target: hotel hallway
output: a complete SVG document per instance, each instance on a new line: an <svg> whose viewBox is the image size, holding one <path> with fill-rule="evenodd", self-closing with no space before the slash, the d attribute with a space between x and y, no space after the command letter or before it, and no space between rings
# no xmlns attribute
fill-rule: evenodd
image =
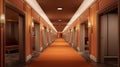
<svg viewBox="0 0 120 67"><path fill-rule="evenodd" d="M32 63L27 66L30 67L93 67L92 64L89 63L81 56L66 42L62 39L56 39L56 41L51 44L48 48L43 51L44 52L40 54L39 57L36 58Z"/></svg>
<svg viewBox="0 0 120 67"><path fill-rule="evenodd" d="M34 58L25 66L22 67L107 67L105 66L113 67L112 65L97 63L95 63L89 60L86 60L84 56L83 58L83 55L81 55L76 51L66 42L65 41L64 39L60 38L59 38L54 41L56 42L54 42L41 53L37 58Z"/></svg>

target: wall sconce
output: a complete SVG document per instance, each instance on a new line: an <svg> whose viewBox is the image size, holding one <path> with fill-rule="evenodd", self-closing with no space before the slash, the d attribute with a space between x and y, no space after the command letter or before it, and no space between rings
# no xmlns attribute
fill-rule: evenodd
<svg viewBox="0 0 120 67"><path fill-rule="evenodd" d="M75 29L77 31L78 30L77 25Z"/></svg>
<svg viewBox="0 0 120 67"><path fill-rule="evenodd" d="M32 27L34 27L34 22L32 22Z"/></svg>
<svg viewBox="0 0 120 67"><path fill-rule="evenodd" d="M42 27L42 30L44 30L44 27Z"/></svg>
<svg viewBox="0 0 120 67"><path fill-rule="evenodd" d="M3 23L4 25L5 21L4 23L5 19L5 15L3 13L1 16L1 23Z"/></svg>
<svg viewBox="0 0 120 67"><path fill-rule="evenodd" d="M49 32L49 29L47 29L47 32Z"/></svg>
<svg viewBox="0 0 120 67"><path fill-rule="evenodd" d="M88 27L91 27L91 23L89 21L88 23Z"/></svg>
<svg viewBox="0 0 120 67"><path fill-rule="evenodd" d="M89 20L88 22L88 28L89 28L91 33L93 33L93 27L91 22Z"/></svg>
<svg viewBox="0 0 120 67"><path fill-rule="evenodd" d="M90 21L90 17L88 17L88 27L89 29L92 25Z"/></svg>

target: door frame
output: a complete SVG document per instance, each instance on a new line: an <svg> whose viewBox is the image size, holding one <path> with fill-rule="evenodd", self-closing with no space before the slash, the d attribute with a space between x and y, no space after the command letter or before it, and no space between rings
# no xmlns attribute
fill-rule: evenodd
<svg viewBox="0 0 120 67"><path fill-rule="evenodd" d="M5 35L4 37L5 29L5 0L0 0L0 60L1 64L0 62L0 67L5 67L5 64L4 57L5 59L4 54L4 45Z"/></svg>
<svg viewBox="0 0 120 67"><path fill-rule="evenodd" d="M97 62L101 62L101 52L100 48L101 50L100 45L100 19L101 15L105 14L112 10L116 8L118 8L119 11L118 4L118 2L113 2L113 3L106 7L104 7L104 8L99 10L96 15L97 20L96 21L96 33L97 33L96 37L97 43L96 41L97 47ZM119 35L120 35L120 31L119 30ZM120 28L120 23L119 26ZM120 40L120 36L119 37ZM118 13L119 13L119 12L118 11ZM119 42L119 44L120 44L120 43Z"/></svg>
<svg viewBox="0 0 120 67"><path fill-rule="evenodd" d="M119 18L118 22L120 22L120 5L120 1L118 0L118 20ZM120 67L120 46L119 47L119 56L118 67ZM119 32L120 30L120 23L119 24ZM119 43L120 41L120 35L119 36ZM120 32L118 33L120 34ZM118 44L120 45L120 43Z"/></svg>
<svg viewBox="0 0 120 67"><path fill-rule="evenodd" d="M82 37L84 37L83 33L84 35L83 30L85 26L84 23L80 23L80 52L84 53L83 52L85 51L84 47L86 46L82 43L84 43L84 38Z"/></svg>
<svg viewBox="0 0 120 67"><path fill-rule="evenodd" d="M43 51L47 46L47 36L46 35L47 31L47 27L43 25L42 28L42 39Z"/></svg>
<svg viewBox="0 0 120 67"><path fill-rule="evenodd" d="M34 36L35 35L34 43L35 47L35 51L39 52L40 50L40 24L38 20L37 22L34 18L32 21L34 21L31 23L34 23L34 27L35 29L34 34L32 31L32 35L30 36ZM36 32L35 34L36 30L35 26L36 28L36 24L38 28L39 25L39 36L38 34L39 38L39 45L35 44L36 43ZM33 51L33 40L32 38L32 42L31 46L32 44L31 51L32 53ZM32 30L33 31L33 28Z"/></svg>
<svg viewBox="0 0 120 67"><path fill-rule="evenodd" d="M89 19L85 20L84 22L80 23L80 40L85 41L85 39L83 38L83 36L81 35L82 32L81 32L81 27L82 27L82 31L83 31L83 25L85 29L85 23L88 23L88 26L90 22L89 22L90 20ZM89 47L89 55L90 55L90 41L92 40L90 39L90 35L92 31L91 31L91 27L88 27L88 41L89 41L88 47ZM80 51L85 51L85 49L83 47L85 47L85 44L83 44L83 42L82 42L82 50L80 49ZM81 42L80 42L81 45ZM81 36L82 36L82 37ZM82 38L82 39L81 38ZM81 47L81 46L80 46ZM84 53L84 52L83 53Z"/></svg>
<svg viewBox="0 0 120 67"><path fill-rule="evenodd" d="M74 33L73 37L74 35L73 40L73 46L76 51L77 49L77 27L75 25L73 28L73 35Z"/></svg>
<svg viewBox="0 0 120 67"><path fill-rule="evenodd" d="M4 11L5 13L5 9L8 8L9 8L19 14L19 17L22 17L24 22L23 21L23 26L22 24L23 28L24 28L26 28L26 22L25 24L26 20L25 22L25 16L26 16L24 11L21 10L15 6L10 3L6 1L4 2L5 4L4 9L5 7ZM23 42L24 41L23 43L25 44L18 46L23 50L18 51L20 52L20 59L23 59L20 61L22 64L26 64L26 56L25 51L26 53L25 49L26 41L26 35L25 31L27 30L24 29L23 33L23 36L22 38L24 38ZM17 21L22 21L20 19ZM5 62L4 60L4 64L5 66ZM4 37L6 37L5 34ZM21 35L22 35L22 34L18 34ZM5 61L5 56L4 59ZM6 23L5 22L5 24L6 24ZM5 40L4 41L5 43ZM5 44L4 45L5 47ZM24 46L23 47L23 45L24 45ZM5 51L5 48L4 49ZM5 54L5 53L4 52L4 54ZM22 53L22 54L21 55L21 53Z"/></svg>

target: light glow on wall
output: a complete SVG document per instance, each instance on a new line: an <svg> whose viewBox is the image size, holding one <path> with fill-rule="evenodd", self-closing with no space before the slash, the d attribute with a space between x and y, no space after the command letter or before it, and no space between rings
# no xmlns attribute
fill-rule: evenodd
<svg viewBox="0 0 120 67"><path fill-rule="evenodd" d="M3 13L0 17L1 21L1 23L4 23L5 19L5 15Z"/></svg>

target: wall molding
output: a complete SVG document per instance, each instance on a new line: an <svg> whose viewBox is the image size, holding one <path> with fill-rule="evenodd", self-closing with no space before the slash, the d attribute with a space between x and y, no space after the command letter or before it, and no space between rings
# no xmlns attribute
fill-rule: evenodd
<svg viewBox="0 0 120 67"><path fill-rule="evenodd" d="M26 58L26 62L28 62L32 57L31 53L30 56L29 54Z"/></svg>
<svg viewBox="0 0 120 67"><path fill-rule="evenodd" d="M90 60L91 58L94 62L98 62L97 58L95 56L91 55L90 56Z"/></svg>

